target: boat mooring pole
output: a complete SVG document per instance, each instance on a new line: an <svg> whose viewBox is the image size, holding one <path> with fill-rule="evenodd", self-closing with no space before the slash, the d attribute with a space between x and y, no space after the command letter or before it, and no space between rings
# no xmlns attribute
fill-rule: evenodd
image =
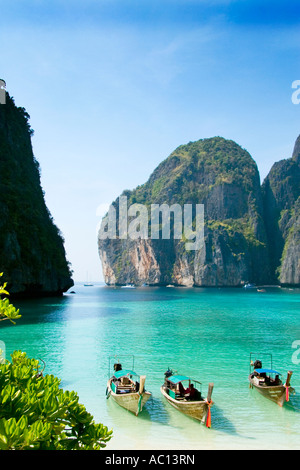
<svg viewBox="0 0 300 470"><path fill-rule="evenodd" d="M293 373L292 371L288 371L286 382L284 386L286 390L286 401L289 402L289 389L291 377Z"/></svg>
<svg viewBox="0 0 300 470"><path fill-rule="evenodd" d="M144 389L146 377L145 375L141 375L140 378L139 392L140 396L144 391Z"/></svg>
<svg viewBox="0 0 300 470"><path fill-rule="evenodd" d="M207 400L209 402L211 402L211 398L214 386L214 383L209 383L208 389Z"/></svg>
<svg viewBox="0 0 300 470"><path fill-rule="evenodd" d="M213 383L209 383L208 389L207 400L208 408L206 418L206 427L211 428L211 410L212 402L211 398L214 385Z"/></svg>
<svg viewBox="0 0 300 470"><path fill-rule="evenodd" d="M293 373L293 371L288 371L286 382L286 387L289 387L290 385L291 377Z"/></svg>

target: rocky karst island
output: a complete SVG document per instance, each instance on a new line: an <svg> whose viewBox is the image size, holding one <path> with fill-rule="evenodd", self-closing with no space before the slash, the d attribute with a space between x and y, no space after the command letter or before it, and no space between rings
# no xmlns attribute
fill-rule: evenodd
<svg viewBox="0 0 300 470"><path fill-rule="evenodd" d="M184 239L147 239L99 238L98 243L105 281L107 285L142 284L162 286L171 285L182 286L235 287L249 281L258 285L277 284L296 286L300 285L299 252L300 160L300 138L297 139L292 157L274 164L262 185L256 163L249 153L235 142L219 137L215 137L192 142L180 146L156 168L146 183L131 191L126 189L121 195L127 197L128 206L139 202L147 207L153 204L194 204L204 204L204 243L201 249L196 251L186 251ZM112 203L118 217L119 198Z"/></svg>

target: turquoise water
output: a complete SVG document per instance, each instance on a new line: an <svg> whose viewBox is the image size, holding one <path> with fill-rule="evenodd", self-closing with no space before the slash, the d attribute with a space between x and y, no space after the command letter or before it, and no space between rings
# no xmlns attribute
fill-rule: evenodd
<svg viewBox="0 0 300 470"><path fill-rule="evenodd" d="M264 292L226 289L147 288L131 289L111 288L103 286L86 287L77 284L73 289L77 294L67 294L58 300L53 298L31 301L14 302L21 309L22 317L15 327L4 321L1 326L0 339L5 343L7 359L14 349L26 351L29 356L42 358L46 363L46 372L61 377L63 389L77 391L81 401L98 422L102 422L115 432L107 449L300 449L300 366L295 359L300 359L292 345L300 338L300 290L269 288ZM203 383L202 390L205 395L209 382L214 382L212 417L212 428L208 429L199 423L181 414L164 401L159 389L164 380L164 373L168 366L183 374L190 375ZM123 367L131 367L134 354L136 372L147 374L146 387L153 395L140 416L136 417L104 397L108 375L109 356L120 355ZM249 352L269 352L273 354L273 367L285 374L289 369L293 370L292 384L297 392L288 405L282 408L260 396L256 391L248 388ZM267 357L263 366L269 367Z"/></svg>

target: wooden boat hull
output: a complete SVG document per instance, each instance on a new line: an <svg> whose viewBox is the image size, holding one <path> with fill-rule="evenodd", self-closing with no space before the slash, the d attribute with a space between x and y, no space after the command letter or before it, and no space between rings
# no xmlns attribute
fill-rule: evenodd
<svg viewBox="0 0 300 470"><path fill-rule="evenodd" d="M207 400L196 401L192 401L182 400L182 401L174 399L168 395L164 386L161 386L161 393L172 406L182 413L203 423L205 423L208 414L209 406Z"/></svg>
<svg viewBox="0 0 300 470"><path fill-rule="evenodd" d="M111 397L118 405L133 413L137 416L142 410L144 406L151 396L151 392L145 391L142 394L142 398L140 402L140 396L139 392L121 393L116 394L116 393L112 391L111 386L111 379L108 380L107 387L107 397Z"/></svg>
<svg viewBox="0 0 300 470"><path fill-rule="evenodd" d="M280 406L282 407L285 402L287 401L286 398L286 388L284 385L270 386L262 386L255 384L253 380L249 374L249 381L251 385L251 387L256 389L261 395L270 400L276 403ZM288 387L289 391L289 393L293 391L292 387Z"/></svg>

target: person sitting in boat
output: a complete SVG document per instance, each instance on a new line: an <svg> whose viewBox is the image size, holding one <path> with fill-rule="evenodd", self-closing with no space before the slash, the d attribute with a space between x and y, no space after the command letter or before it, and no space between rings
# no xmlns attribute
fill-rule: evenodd
<svg viewBox="0 0 300 470"><path fill-rule="evenodd" d="M113 382L115 385L116 389L116 393L120 393L119 389L118 388L121 384L120 380L113 378Z"/></svg>
<svg viewBox="0 0 300 470"><path fill-rule="evenodd" d="M185 397L192 400L193 399L195 398L196 394L196 389L195 389L193 384L189 384L191 385L186 389L185 393Z"/></svg>
<svg viewBox="0 0 300 470"><path fill-rule="evenodd" d="M121 381L122 385L127 386L125 385L130 385L131 383L130 379L128 378L130 377L125 376L121 378Z"/></svg>
<svg viewBox="0 0 300 470"><path fill-rule="evenodd" d="M183 385L182 382L179 382L179 394L181 397L185 397L183 396L187 393L186 390Z"/></svg>

